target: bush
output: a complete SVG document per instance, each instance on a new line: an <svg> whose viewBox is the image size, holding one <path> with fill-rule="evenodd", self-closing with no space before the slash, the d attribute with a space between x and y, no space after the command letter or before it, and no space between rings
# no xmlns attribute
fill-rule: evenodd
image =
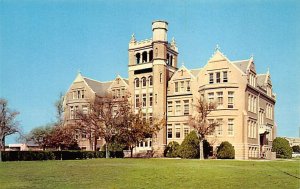
<svg viewBox="0 0 300 189"><path fill-rule="evenodd" d="M165 157L174 158L179 156L179 150L180 146L178 142L174 141L172 142L170 142L167 146L164 152L164 155Z"/></svg>
<svg viewBox="0 0 300 189"><path fill-rule="evenodd" d="M274 139L272 145L272 151L275 152L276 152L276 157L279 158L292 158L292 149L289 144L288 140L285 139L280 137L278 137Z"/></svg>
<svg viewBox="0 0 300 189"><path fill-rule="evenodd" d="M232 145L232 144L227 141L225 141L221 143L217 150L217 158L220 159L234 159L235 155L235 151L233 146Z"/></svg>
<svg viewBox="0 0 300 189"><path fill-rule="evenodd" d="M294 152L299 152L300 154L300 146L298 145L294 145L296 146L292 146L293 153Z"/></svg>
<svg viewBox="0 0 300 189"><path fill-rule="evenodd" d="M195 131L192 131L191 133L186 136L184 140L180 146L179 151L179 155L180 157L188 159L199 158L199 140Z"/></svg>
<svg viewBox="0 0 300 189"><path fill-rule="evenodd" d="M2 161L26 161L47 160L67 160L84 159L101 158L105 158L105 152L103 151L76 151L66 150L64 151L6 151L2 152ZM110 157L115 158L123 158L124 156L123 151L116 151L114 152L110 152Z"/></svg>

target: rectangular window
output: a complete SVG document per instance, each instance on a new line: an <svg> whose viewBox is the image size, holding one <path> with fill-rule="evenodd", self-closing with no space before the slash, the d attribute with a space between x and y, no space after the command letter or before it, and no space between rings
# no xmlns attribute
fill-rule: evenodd
<svg viewBox="0 0 300 189"><path fill-rule="evenodd" d="M234 122L233 121L235 120L231 119L228 119L228 135L230 136L234 135Z"/></svg>
<svg viewBox="0 0 300 189"><path fill-rule="evenodd" d="M148 141L145 141L145 147L148 147Z"/></svg>
<svg viewBox="0 0 300 189"><path fill-rule="evenodd" d="M184 137L186 137L189 133L189 129L190 128L186 127L184 129Z"/></svg>
<svg viewBox="0 0 300 189"><path fill-rule="evenodd" d="M217 92L217 97L218 107L222 107L223 105L223 92Z"/></svg>
<svg viewBox="0 0 300 189"><path fill-rule="evenodd" d="M82 89L81 98L82 98L86 97L84 95L84 89L83 91Z"/></svg>
<svg viewBox="0 0 300 189"><path fill-rule="evenodd" d="M74 119L74 107L72 106L70 106L70 119Z"/></svg>
<svg viewBox="0 0 300 189"><path fill-rule="evenodd" d="M181 106L180 101L176 101L175 111L175 115L181 115Z"/></svg>
<svg viewBox="0 0 300 189"><path fill-rule="evenodd" d="M153 94L151 92L149 95L149 106L152 107L153 103Z"/></svg>
<svg viewBox="0 0 300 189"><path fill-rule="evenodd" d="M143 116L142 116L144 124L147 120L146 119L146 113L143 113Z"/></svg>
<svg viewBox="0 0 300 189"><path fill-rule="evenodd" d="M146 94L143 94L142 105L144 107L146 107Z"/></svg>
<svg viewBox="0 0 300 189"><path fill-rule="evenodd" d="M135 97L135 107L138 108L139 106L139 97L138 93Z"/></svg>
<svg viewBox="0 0 300 189"><path fill-rule="evenodd" d="M213 84L214 80L213 75L213 73L209 73L209 84Z"/></svg>
<svg viewBox="0 0 300 189"><path fill-rule="evenodd" d="M223 83L228 82L228 80L227 71L224 71L223 74L223 82L225 82Z"/></svg>
<svg viewBox="0 0 300 189"><path fill-rule="evenodd" d="M75 106L74 113L75 120L76 119L78 118L78 106Z"/></svg>
<svg viewBox="0 0 300 189"><path fill-rule="evenodd" d="M81 91L79 89L77 92L77 97L78 99L81 98Z"/></svg>
<svg viewBox="0 0 300 189"><path fill-rule="evenodd" d="M149 113L149 122L152 126L153 120L153 114L151 113Z"/></svg>
<svg viewBox="0 0 300 189"><path fill-rule="evenodd" d="M180 134L180 128L176 128L176 138L180 138L180 137L181 132ZM178 124L177 124L175 125L180 125Z"/></svg>
<svg viewBox="0 0 300 189"><path fill-rule="evenodd" d="M181 87L180 92L184 92L184 81L181 81Z"/></svg>
<svg viewBox="0 0 300 189"><path fill-rule="evenodd" d="M220 83L221 79L220 72L217 72L216 75L216 83Z"/></svg>
<svg viewBox="0 0 300 189"><path fill-rule="evenodd" d="M175 82L175 92L178 92L178 82Z"/></svg>
<svg viewBox="0 0 300 189"><path fill-rule="evenodd" d="M190 89L190 81L186 81L187 88L186 92L187 90L189 93Z"/></svg>
<svg viewBox="0 0 300 189"><path fill-rule="evenodd" d="M222 135L222 119L217 119L218 124L219 124L216 128L216 134L218 135Z"/></svg>
<svg viewBox="0 0 300 189"><path fill-rule="evenodd" d="M184 100L184 115L189 115L189 100Z"/></svg>
<svg viewBox="0 0 300 189"><path fill-rule="evenodd" d="M84 106L83 104L82 109L83 114L88 114L88 108L85 104Z"/></svg>
<svg viewBox="0 0 300 189"><path fill-rule="evenodd" d="M76 99L77 95L76 97L76 91L74 91L72 92L73 98L74 99Z"/></svg>
<svg viewBox="0 0 300 189"><path fill-rule="evenodd" d="M212 92L210 93L208 93L208 100L209 102L213 102L214 100L214 93Z"/></svg>
<svg viewBox="0 0 300 189"><path fill-rule="evenodd" d="M117 89L117 98L120 98L120 89Z"/></svg>
<svg viewBox="0 0 300 189"><path fill-rule="evenodd" d="M172 138L172 128L168 128L167 130L167 134L168 138ZM172 125L168 125L168 127L172 127Z"/></svg>
<svg viewBox="0 0 300 189"><path fill-rule="evenodd" d="M234 92L233 91L229 91L228 94L228 108L233 108L234 106Z"/></svg>
<svg viewBox="0 0 300 189"><path fill-rule="evenodd" d="M125 89L123 87L121 90L121 97L124 98L125 96Z"/></svg>
<svg viewBox="0 0 300 189"><path fill-rule="evenodd" d="M168 115L172 115L173 111L173 106L172 101L168 101Z"/></svg>

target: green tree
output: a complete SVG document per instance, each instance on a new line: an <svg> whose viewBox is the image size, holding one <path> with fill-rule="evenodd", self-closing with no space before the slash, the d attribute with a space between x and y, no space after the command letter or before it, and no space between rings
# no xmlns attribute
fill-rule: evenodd
<svg viewBox="0 0 300 189"><path fill-rule="evenodd" d="M167 146L165 150L165 157L167 157L174 158L179 156L179 152L180 146L178 142L174 141L170 142Z"/></svg>
<svg viewBox="0 0 300 189"><path fill-rule="evenodd" d="M192 131L187 135L181 145L180 144L179 153L180 157L188 159L191 159L199 157L199 139L195 131Z"/></svg>
<svg viewBox="0 0 300 189"><path fill-rule="evenodd" d="M217 150L217 158L220 159L234 159L235 155L235 151L233 146L232 145L232 144L227 141L225 141L221 143Z"/></svg>
<svg viewBox="0 0 300 189"><path fill-rule="evenodd" d="M300 146L298 145L294 145L296 146L292 146L293 153L294 152L299 152L300 154Z"/></svg>
<svg viewBox="0 0 300 189"><path fill-rule="evenodd" d="M51 142L51 135L53 131L53 124L49 124L45 126L42 126L32 129L29 134L25 137L26 139L26 141L31 141L39 145L44 150L47 148L45 147L49 147Z"/></svg>
<svg viewBox="0 0 300 189"><path fill-rule="evenodd" d="M276 157L281 158L291 158L292 156L292 149L289 144L288 140L285 139L280 137L278 137L274 139L272 145L272 151L275 152L276 152Z"/></svg>

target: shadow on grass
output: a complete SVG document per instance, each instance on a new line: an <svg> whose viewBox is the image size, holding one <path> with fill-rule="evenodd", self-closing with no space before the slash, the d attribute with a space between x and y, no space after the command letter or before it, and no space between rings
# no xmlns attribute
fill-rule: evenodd
<svg viewBox="0 0 300 189"><path fill-rule="evenodd" d="M276 167L269 164L267 164L268 166L276 170L285 174L289 176L300 180L300 177L294 175L280 169Z"/></svg>

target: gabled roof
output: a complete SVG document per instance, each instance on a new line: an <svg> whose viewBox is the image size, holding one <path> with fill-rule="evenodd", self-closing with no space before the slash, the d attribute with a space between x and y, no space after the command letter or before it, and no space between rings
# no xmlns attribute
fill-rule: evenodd
<svg viewBox="0 0 300 189"><path fill-rule="evenodd" d="M246 60L244 60L232 61L232 63L244 73L246 73L250 63L250 59Z"/></svg>
<svg viewBox="0 0 300 189"><path fill-rule="evenodd" d="M112 81L104 82L97 81L86 77L83 77L85 82L86 82L89 87L98 95L102 96L106 95L107 91L107 90L110 86L112 83Z"/></svg>
<svg viewBox="0 0 300 189"><path fill-rule="evenodd" d="M257 77L257 84L260 86L264 86L267 78L267 74L258 74Z"/></svg>
<svg viewBox="0 0 300 189"><path fill-rule="evenodd" d="M190 70L191 74L195 75L194 76L194 77L198 77L197 76L201 70L203 68L199 68L197 69L192 69Z"/></svg>

